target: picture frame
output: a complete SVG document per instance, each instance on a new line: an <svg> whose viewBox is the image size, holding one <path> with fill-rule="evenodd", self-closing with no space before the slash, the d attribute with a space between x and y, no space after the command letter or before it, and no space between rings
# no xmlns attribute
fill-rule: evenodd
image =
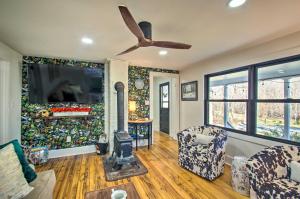
<svg viewBox="0 0 300 199"><path fill-rule="evenodd" d="M190 82L182 83L181 86L181 100L184 101L198 101L198 81L192 81Z"/></svg>

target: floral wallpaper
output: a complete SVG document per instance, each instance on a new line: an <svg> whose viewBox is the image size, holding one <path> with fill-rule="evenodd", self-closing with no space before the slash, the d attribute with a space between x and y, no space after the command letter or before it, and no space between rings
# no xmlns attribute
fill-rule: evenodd
<svg viewBox="0 0 300 199"><path fill-rule="evenodd" d="M149 77L149 73L151 72L155 72L174 73L178 75L179 71L156 68L152 68L136 66L129 66L128 73L128 97L129 101L136 101L136 109L137 107L136 113L138 117L143 118L149 118L150 116L150 94ZM135 86L135 82L138 78L144 81L144 88L142 89L137 89ZM132 133L133 129L129 127L129 132ZM144 129L143 131L144 133L146 129Z"/></svg>
<svg viewBox="0 0 300 199"><path fill-rule="evenodd" d="M21 126L22 124L21 140L22 144L28 146L47 146L51 149L59 149L82 146L93 144L97 141L99 137L104 131L104 103L94 104L90 105L86 104L56 103L58 104L30 104L28 101L28 87L27 68L30 63L34 63L45 64L49 63L54 64L62 64L74 66L97 68L104 68L103 63L96 63L80 61L48 58L25 56L23 57L22 76L22 117ZM42 110L48 110L55 107L91 107L92 109L89 119L81 118L71 118L67 117L56 119L45 119L37 114ZM70 136L71 138L70 142L67 142L67 137Z"/></svg>

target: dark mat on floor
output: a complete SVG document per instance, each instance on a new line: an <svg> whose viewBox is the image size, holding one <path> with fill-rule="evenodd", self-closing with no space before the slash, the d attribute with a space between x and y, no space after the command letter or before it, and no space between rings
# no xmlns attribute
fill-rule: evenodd
<svg viewBox="0 0 300 199"><path fill-rule="evenodd" d="M112 162L110 158L110 156L103 156L102 159L104 166L105 176L107 181L114 181L130 177L146 174L148 171L147 169L138 158L136 155L134 155L136 159L136 164L128 164L123 166L121 170L115 171L112 168Z"/></svg>

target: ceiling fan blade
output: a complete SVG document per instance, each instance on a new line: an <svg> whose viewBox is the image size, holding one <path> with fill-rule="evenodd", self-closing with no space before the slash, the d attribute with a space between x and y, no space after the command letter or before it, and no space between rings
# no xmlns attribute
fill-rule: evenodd
<svg viewBox="0 0 300 199"><path fill-rule="evenodd" d="M135 45L126 50L116 55L122 55L135 50L139 48L139 46L137 45Z"/></svg>
<svg viewBox="0 0 300 199"><path fill-rule="evenodd" d="M190 49L191 47L191 45L182 43L175 42L165 41L153 41L152 44L152 46L167 48L180 49Z"/></svg>
<svg viewBox="0 0 300 199"><path fill-rule="evenodd" d="M119 6L119 9L123 18L123 19L127 26L134 35L140 40L145 40L144 35L141 29L136 22L130 12L127 7L123 6Z"/></svg>

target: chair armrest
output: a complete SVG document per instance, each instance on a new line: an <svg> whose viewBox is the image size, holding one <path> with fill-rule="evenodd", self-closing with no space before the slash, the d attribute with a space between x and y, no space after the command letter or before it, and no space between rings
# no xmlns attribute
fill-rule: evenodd
<svg viewBox="0 0 300 199"><path fill-rule="evenodd" d="M221 155L224 153L225 153L225 148L227 140L227 135L228 135L227 131L221 130L221 131L208 145L208 150L209 152L208 154L208 158L211 162L212 161L217 158L214 158Z"/></svg>

